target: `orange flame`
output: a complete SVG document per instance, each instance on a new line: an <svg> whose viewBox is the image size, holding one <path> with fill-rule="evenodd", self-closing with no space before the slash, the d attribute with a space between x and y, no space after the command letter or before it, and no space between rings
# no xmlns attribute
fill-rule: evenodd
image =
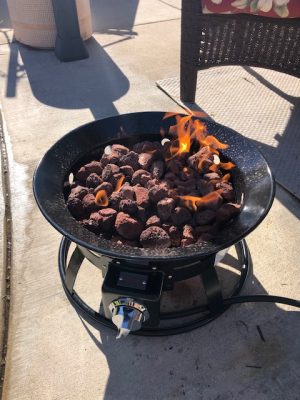
<svg viewBox="0 0 300 400"><path fill-rule="evenodd" d="M223 182L228 182L230 179L231 175L228 173L222 177L221 180Z"/></svg>
<svg viewBox="0 0 300 400"><path fill-rule="evenodd" d="M230 170L234 168L235 166L236 165L231 162L223 163L221 162L219 165L219 167L225 170Z"/></svg>
<svg viewBox="0 0 300 400"><path fill-rule="evenodd" d="M192 196L188 195L184 196L177 196L181 199L182 199L186 207L187 207L196 212L198 208L204 205L209 205L207 204L212 203L219 199L220 195L217 191L208 194L202 197Z"/></svg>
<svg viewBox="0 0 300 400"><path fill-rule="evenodd" d="M99 190L96 195L95 198L95 203L99 206L104 206L104 207L108 206L109 202L107 194L105 190Z"/></svg>
<svg viewBox="0 0 300 400"><path fill-rule="evenodd" d="M192 125L191 120L191 116L180 117L176 116L177 124L171 127L169 132L176 132L177 136L177 140L173 141L170 146L169 150L172 158L182 153L189 152L191 145L191 131Z"/></svg>
<svg viewBox="0 0 300 400"><path fill-rule="evenodd" d="M124 181L125 177L124 175L121 175L116 184L115 191L115 192L119 192L119 191L121 188Z"/></svg>

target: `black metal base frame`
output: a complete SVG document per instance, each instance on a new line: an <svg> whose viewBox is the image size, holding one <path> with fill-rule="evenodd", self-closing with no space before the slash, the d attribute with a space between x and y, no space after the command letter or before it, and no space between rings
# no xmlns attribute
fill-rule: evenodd
<svg viewBox="0 0 300 400"><path fill-rule="evenodd" d="M179 334L192 330L205 325L218 317L226 311L230 306L223 303L223 298L220 284L214 266L198 273L201 276L208 300L208 304L180 311L165 313L160 313L160 324L156 327L144 327L140 330L131 334L146 336L161 336ZM99 313L88 306L74 290L74 286L77 275L85 257L91 261L91 257L86 257L86 252L76 245L68 264L67 260L71 242L68 238L63 237L59 251L59 270L62 284L68 299L79 315L94 327L99 330L103 325L116 330L115 325ZM251 259L248 247L245 240L241 240L235 245L237 253L241 275L231 294L230 298L237 296L243 287L247 277L251 264ZM171 326L168 326L168 322L171 322Z"/></svg>

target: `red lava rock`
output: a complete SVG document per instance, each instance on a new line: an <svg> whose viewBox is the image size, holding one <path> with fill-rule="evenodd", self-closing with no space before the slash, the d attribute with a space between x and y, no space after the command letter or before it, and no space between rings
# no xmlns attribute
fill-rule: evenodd
<svg viewBox="0 0 300 400"><path fill-rule="evenodd" d="M69 210L74 217L74 218L79 219L83 217L84 217L85 213L85 209L84 209L82 201L77 197L70 197L67 202L67 206Z"/></svg>
<svg viewBox="0 0 300 400"><path fill-rule="evenodd" d="M99 208L96 204L95 201L95 197L93 194L89 193L82 199L83 206L86 211L90 213L94 212L95 211Z"/></svg>
<svg viewBox="0 0 300 400"><path fill-rule="evenodd" d="M206 171L213 163L213 155L210 151L208 147L203 147L196 153L188 158L188 163L190 167L197 171L199 171L200 168L201 170L202 171Z"/></svg>
<svg viewBox="0 0 300 400"><path fill-rule="evenodd" d="M183 239L189 240L190 244L194 243L195 241L194 231L192 226L190 225L186 225L183 227L183 231L182 233Z"/></svg>
<svg viewBox="0 0 300 400"><path fill-rule="evenodd" d="M106 165L111 164L118 165L119 163L119 158L120 158L117 153L112 153L108 155L106 154L104 154L101 159L100 162L101 167L104 168Z"/></svg>
<svg viewBox="0 0 300 400"><path fill-rule="evenodd" d="M95 173L98 175L101 175L102 171L102 167L99 161L91 161L91 162L87 164L80 168L76 175L75 175L77 179L78 179L81 181L85 181L88 177L90 174Z"/></svg>
<svg viewBox="0 0 300 400"><path fill-rule="evenodd" d="M139 155L133 151L130 151L130 152L124 155L120 158L120 164L121 166L130 165L133 169L135 171L139 169L138 158L139 160Z"/></svg>
<svg viewBox="0 0 300 400"><path fill-rule="evenodd" d="M113 191L113 187L111 183L107 182L104 182L102 183L94 189L94 194L96 195L99 190L105 190L108 196L110 196Z"/></svg>
<svg viewBox="0 0 300 400"><path fill-rule="evenodd" d="M174 181L178 178L177 177L174 173L170 172L167 172L164 176L165 179L170 181Z"/></svg>
<svg viewBox="0 0 300 400"><path fill-rule="evenodd" d="M200 234L205 233L211 231L213 228L213 226L208 224L209 225L200 225L195 227L195 229L194 229L197 235L202 235Z"/></svg>
<svg viewBox="0 0 300 400"><path fill-rule="evenodd" d="M169 223L162 223L161 226L167 233L169 233L169 229L170 229L172 225Z"/></svg>
<svg viewBox="0 0 300 400"><path fill-rule="evenodd" d="M146 229L141 233L140 237L140 241L141 245L145 248L167 248L171 246L171 240L169 236L162 228L155 226L150 226L150 227Z"/></svg>
<svg viewBox="0 0 300 400"><path fill-rule="evenodd" d="M184 247L194 244L196 242L191 238L185 238L181 240L181 246Z"/></svg>
<svg viewBox="0 0 300 400"><path fill-rule="evenodd" d="M242 207L238 204L231 203L228 203L224 204L217 210L216 215L217 221L224 222L226 222L233 218L235 216L240 213L240 207Z"/></svg>
<svg viewBox="0 0 300 400"><path fill-rule="evenodd" d="M191 213L187 208L183 207L176 207L172 213L171 218L172 220L174 225L181 226L186 224L191 221L192 217Z"/></svg>
<svg viewBox="0 0 300 400"><path fill-rule="evenodd" d="M118 182L123 176L123 174L121 173L115 173L109 180L109 181L112 185L115 189Z"/></svg>
<svg viewBox="0 0 300 400"><path fill-rule="evenodd" d="M135 192L136 200L137 205L142 207L145 208L148 206L149 202L149 190L143 187L135 186L134 188Z"/></svg>
<svg viewBox="0 0 300 400"><path fill-rule="evenodd" d="M209 193L213 191L214 191L214 186L213 184L209 182L204 180L205 179L200 179L196 181L196 187L198 191L200 196L204 196Z"/></svg>
<svg viewBox="0 0 300 400"><path fill-rule="evenodd" d="M101 226L102 230L106 231L110 231L114 226L117 214L116 210L109 208L105 208L99 211L99 213L102 218Z"/></svg>
<svg viewBox="0 0 300 400"><path fill-rule="evenodd" d="M149 169L153 161L154 155L150 153L140 153L139 156L138 161L141 168L146 170Z"/></svg>
<svg viewBox="0 0 300 400"><path fill-rule="evenodd" d="M183 165L182 167L182 162L178 159L176 158L174 158L167 162L166 166L167 170L176 175L180 173L182 171Z"/></svg>
<svg viewBox="0 0 300 400"><path fill-rule="evenodd" d="M220 175L219 174L215 172L210 172L212 173L208 173L204 174L204 178L207 180L217 180L221 179Z"/></svg>
<svg viewBox="0 0 300 400"><path fill-rule="evenodd" d="M151 166L150 170L152 174L153 178L159 179L163 176L164 172L164 162L160 160L156 161L154 161Z"/></svg>
<svg viewBox="0 0 300 400"><path fill-rule="evenodd" d="M231 183L227 182L220 182L216 184L216 188L221 195L224 199L225 200L231 202L234 200L234 191L232 186Z"/></svg>
<svg viewBox="0 0 300 400"><path fill-rule="evenodd" d="M168 233L170 237L172 245L176 247L180 246L181 242L181 235L179 229L175 226L174 225L169 228Z"/></svg>
<svg viewBox="0 0 300 400"><path fill-rule="evenodd" d="M120 202L123 198L123 196L122 192L113 192L110 197L109 199L109 203L110 207L118 211L119 210L119 206Z"/></svg>
<svg viewBox="0 0 300 400"><path fill-rule="evenodd" d="M120 158L123 155L127 154L129 151L130 150L126 147L122 145L118 144L113 144L112 147L112 152L113 154L117 154Z"/></svg>
<svg viewBox="0 0 300 400"><path fill-rule="evenodd" d="M144 223L144 221L145 223L148 217L148 214L146 210L144 210L146 209L140 206L138 206L138 210L136 214L136 218L140 221Z"/></svg>
<svg viewBox="0 0 300 400"><path fill-rule="evenodd" d="M81 222L83 226L92 232L96 234L99 234L101 230L100 226L99 226L98 222L92 219L88 219L90 220L84 220Z"/></svg>
<svg viewBox="0 0 300 400"><path fill-rule="evenodd" d="M196 212L193 217L196 225L206 225L211 223L215 220L216 216L216 212L212 210L205 210L197 212Z"/></svg>
<svg viewBox="0 0 300 400"><path fill-rule="evenodd" d="M80 186L76 186L78 187L73 188L70 193L69 198L79 198L81 201L85 195L88 194L88 189L86 187Z"/></svg>
<svg viewBox="0 0 300 400"><path fill-rule="evenodd" d="M146 187L148 182L151 180L152 180L152 179L151 175L147 173L148 174L142 174L140 180L142 186Z"/></svg>
<svg viewBox="0 0 300 400"><path fill-rule="evenodd" d="M161 226L161 222L160 218L156 215L151 216L146 222L146 225L147 227L152 226L159 226L159 227Z"/></svg>
<svg viewBox="0 0 300 400"><path fill-rule="evenodd" d="M142 153L151 153L157 150L158 148L157 144L154 142L147 141L143 141L143 142L136 143L133 147L133 151L139 154Z"/></svg>
<svg viewBox="0 0 300 400"><path fill-rule="evenodd" d="M131 215L137 212L138 211L138 207L136 202L132 200L128 199L123 199L122 201L121 199L119 206L119 210L130 215Z"/></svg>
<svg viewBox="0 0 300 400"><path fill-rule="evenodd" d="M152 179L148 181L145 186L146 186L147 189L149 189L155 186L156 186L160 185L160 181L157 179Z"/></svg>
<svg viewBox="0 0 300 400"><path fill-rule="evenodd" d="M157 212L159 217L164 221L168 220L170 217L173 210L175 206L175 202L174 199L170 198L164 198L157 203Z"/></svg>
<svg viewBox="0 0 300 400"><path fill-rule="evenodd" d="M143 169L139 169L133 173L131 182L132 184L133 185L142 184L141 182L142 176L148 176L150 181L151 177L151 174L147 171Z"/></svg>
<svg viewBox="0 0 300 400"><path fill-rule="evenodd" d="M113 164L107 164L104 168L102 172L102 177L103 181L110 181L110 180L114 174L118 173L120 170L120 169L117 165Z"/></svg>
<svg viewBox="0 0 300 400"><path fill-rule="evenodd" d="M127 177L131 179L134 172L133 168L129 165L124 165L126 166L121 166L120 168L120 172L126 176L124 177Z"/></svg>
<svg viewBox="0 0 300 400"><path fill-rule="evenodd" d="M161 185L151 187L149 190L149 196L150 200L154 203L156 203L163 199L163 198L167 197L168 193L168 190L164 185L160 184Z"/></svg>
<svg viewBox="0 0 300 400"><path fill-rule="evenodd" d="M100 176L95 173L93 173L89 175L86 181L86 183L87 187L91 188L95 188L102 183L102 178L101 180Z"/></svg>
<svg viewBox="0 0 300 400"><path fill-rule="evenodd" d="M124 238L129 240L133 240L138 239L143 229L143 224L140 222L136 220L129 215L122 212L119 212L116 219L115 224L115 228L118 234Z"/></svg>
<svg viewBox="0 0 300 400"><path fill-rule="evenodd" d="M120 192L119 192L123 199L135 200L135 191L133 187L128 185L123 185L120 190Z"/></svg>

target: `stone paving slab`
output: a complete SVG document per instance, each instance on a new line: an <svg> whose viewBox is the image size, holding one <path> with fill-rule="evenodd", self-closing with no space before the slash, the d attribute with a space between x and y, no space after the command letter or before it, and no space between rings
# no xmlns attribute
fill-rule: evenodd
<svg viewBox="0 0 300 400"><path fill-rule="evenodd" d="M80 400L101 399L148 400L157 399L228 400L257 398L261 400L297 400L300 391L298 362L300 354L295 335L300 326L299 313L287 306L250 304L233 307L215 322L205 327L183 335L160 338L143 338L131 336L124 341L116 341L114 332L104 328L99 332L82 322L67 301L60 283L57 268L57 255L60 236L43 218L33 200L31 181L35 166L46 150L67 131L90 120L118 113L149 110L181 111L171 100L155 87L155 80L178 75L180 20L143 25L135 28L138 34L134 38L119 43L120 35L98 34L88 45L92 55L90 59L70 64L60 64L51 52L38 52L15 44L3 46L0 58L0 73L9 79L9 85L3 78L0 84L1 99L7 123L13 154L11 169L13 218L14 227L11 320L3 400ZM299 298L298 248L300 204L279 187L273 208L264 222L248 239L254 263L254 273L248 281L245 293L271 293ZM88 291L90 295L99 293L100 282L95 279ZM257 324L261 328L266 342L258 335ZM92 269L86 273L92 277Z"/></svg>

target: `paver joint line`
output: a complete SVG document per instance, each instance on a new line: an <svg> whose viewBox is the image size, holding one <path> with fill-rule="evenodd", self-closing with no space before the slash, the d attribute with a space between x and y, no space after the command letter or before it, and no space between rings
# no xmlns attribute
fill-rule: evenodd
<svg viewBox="0 0 300 400"><path fill-rule="evenodd" d="M9 175L9 170L7 150L4 131L3 128L3 118L0 110L0 145L2 169L3 192L5 208L4 222L3 259L3 265L4 271L2 284L4 289L3 291L4 295L0 301L4 301L3 312L2 343L0 373L0 398L2 398L2 394L5 370L9 322L10 300L11 289L10 288L10 281L12 261L12 229L11 206L10 186Z"/></svg>

